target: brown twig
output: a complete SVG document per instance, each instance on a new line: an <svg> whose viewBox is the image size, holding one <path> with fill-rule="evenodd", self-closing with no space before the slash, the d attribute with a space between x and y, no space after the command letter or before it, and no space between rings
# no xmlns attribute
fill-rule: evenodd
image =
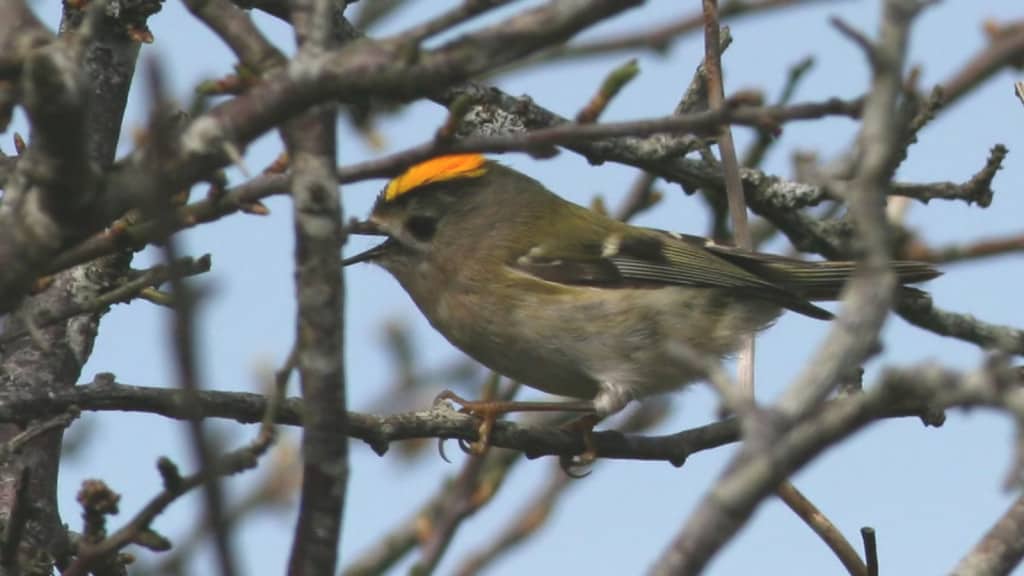
<svg viewBox="0 0 1024 576"><path fill-rule="evenodd" d="M639 68L636 59L632 59L616 68L607 75L599 89L585 106L576 114L576 123L587 124L595 122L601 115L610 103L626 84L633 80L639 73Z"/></svg>
<svg viewBox="0 0 1024 576"><path fill-rule="evenodd" d="M947 108L999 71L1024 57L1024 20L1002 26L1002 33L993 38L987 46L974 56L962 67L940 84Z"/></svg>
<svg viewBox="0 0 1024 576"><path fill-rule="evenodd" d="M562 60L604 55L639 50L648 50L660 53L667 52L673 43L689 33L701 30L705 22L703 12L696 12L655 28L630 32L589 41L585 41L546 51L520 64L512 64L506 70L521 66L536 64L540 62L550 63ZM811 3L821 0L728 0L723 2L719 12L722 19L737 19L741 17L754 16L764 12L783 9Z"/></svg>
<svg viewBox="0 0 1024 576"><path fill-rule="evenodd" d="M452 8L436 17L407 30L402 31L396 38L413 45L417 45L427 39L461 24L485 12L509 3L513 0L463 0L461 4Z"/></svg>
<svg viewBox="0 0 1024 576"><path fill-rule="evenodd" d="M383 573L423 541L434 542L433 547L436 551L427 550L423 553L437 558L443 550L437 550L442 543L446 544L460 521L490 500L496 492L498 486L516 463L523 461L518 452L503 450L492 450L483 456L471 456L454 482L462 488L455 490L447 483L443 484L435 495L411 517L405 520L377 541L375 545L341 572L345 576L369 576ZM454 498L452 493L458 491L463 499ZM475 483L470 483L470 476L476 477ZM419 565L427 566L421 558Z"/></svg>
<svg viewBox="0 0 1024 576"><path fill-rule="evenodd" d="M481 491L486 454L476 455L469 455L460 473L445 489L443 498L433 515L421 522L420 535L422 554L410 570L410 574L424 576L432 574L462 521L479 508L493 494L493 490Z"/></svg>
<svg viewBox="0 0 1024 576"><path fill-rule="evenodd" d="M481 573L483 568L514 547L537 532L549 517L557 501L573 483L574 479L563 471L561 465L553 466L547 482L515 519L506 524L506 528L489 545L466 558L454 574L461 576L470 576Z"/></svg>
<svg viewBox="0 0 1024 576"><path fill-rule="evenodd" d="M272 394L262 402L261 411L257 419L260 423L259 432L248 445L223 455L216 459L212 466L187 477L180 476L175 465L169 459L163 458L158 462L158 468L164 480L163 490L149 501L130 521L117 531L97 542L80 545L77 556L71 565L63 572L63 576L85 576L94 562L114 554L131 543L137 543L140 535L151 532L150 525L171 503L194 488L205 485L211 477L222 477L254 468L272 444L276 436L274 426L278 421L284 401L285 385L289 374L294 364L293 356L289 356L284 368L278 373ZM108 380L109 375L98 375L98 387L107 388L117 386ZM178 409L194 415L195 405L188 407L182 402ZM217 529L211 522L212 529Z"/></svg>
<svg viewBox="0 0 1024 576"><path fill-rule="evenodd" d="M847 570L851 576L868 576L867 568L854 548L838 529L825 515L790 482L783 482L776 491L779 498L819 536L833 552Z"/></svg>
<svg viewBox="0 0 1024 576"><path fill-rule="evenodd" d="M728 124L722 124L719 128L717 136L729 213L733 228L733 235L737 246L744 249L753 249L747 218L747 211L742 182L739 169L739 163L731 130ZM720 54L720 39L718 5L717 0L703 0L705 49L704 62L707 73L708 97L708 106L711 111L721 110L725 104L724 87ZM754 373L755 351L753 334L744 337L737 369L737 381L744 394L752 401L754 397ZM741 410L741 406L730 406L730 410Z"/></svg>
<svg viewBox="0 0 1024 576"><path fill-rule="evenodd" d="M619 208L615 212L614 217L622 221L629 221L639 214L649 209L661 201L662 195L653 187L658 178L647 172L641 172L637 177Z"/></svg>
<svg viewBox="0 0 1024 576"><path fill-rule="evenodd" d="M742 165L749 168L754 168L760 166L772 145L778 141L778 135L774 130L758 129L756 138L747 149L743 156ZM811 56L807 56L789 68L786 81L778 98L775 102L775 106L786 106L791 102L797 87L806 74L813 66L815 59Z"/></svg>
<svg viewBox="0 0 1024 576"><path fill-rule="evenodd" d="M166 227L170 227L171 231L179 231L244 210L254 202L267 197L287 192L290 176L274 174L257 177L224 193L215 195L172 211L163 224L159 224L155 219L129 225L117 231L111 230L91 237L57 255L44 269L48 275L102 256L130 248L139 250L149 243L157 240L167 233Z"/></svg>
<svg viewBox="0 0 1024 576"><path fill-rule="evenodd" d="M225 476L253 468L271 443L273 436L262 431L250 445L224 455L217 459L216 465L210 470L185 477L178 476L174 481L166 483L163 490L146 504L127 524L95 545L86 545L80 546L77 557L63 573L64 576L83 576L88 573L90 565L98 559L108 556L137 541L138 537L149 529L149 525L175 500L189 491L202 485L211 476ZM168 471L169 462L164 460L163 469Z"/></svg>
<svg viewBox="0 0 1024 576"><path fill-rule="evenodd" d="M938 263L953 263L971 261L999 256L1024 251L1024 234L1013 234L1011 235L974 240L963 244L956 244L932 248L920 242L913 242L903 252L904 257L915 260Z"/></svg>
<svg viewBox="0 0 1024 576"><path fill-rule="evenodd" d="M188 410L194 411L197 395L202 388L196 340L196 319L198 298L194 289L177 274L169 277L172 295L176 303L171 329L176 377ZM178 155L173 146L174 141L170 107L166 99L162 72L155 62L149 68L149 88L152 106L149 131L154 139L150 169L154 175L164 176L169 162ZM213 536L220 576L234 576L237 572L228 526L224 516L224 498L219 476L214 474L203 477L203 491L206 513L213 528ZM164 240L163 253L168 266L172 266L179 258L178 240L170 233L174 226L170 217L172 192L165 188L170 179L159 176L159 184L155 185L146 211L153 215L158 229L163 232ZM193 456L202 470L214 469L215 459L201 419L193 418L188 421L190 444Z"/></svg>
<svg viewBox="0 0 1024 576"><path fill-rule="evenodd" d="M185 0L185 4L193 15L205 24L223 41L228 45L246 70L254 74L266 72L273 68L283 66L286 62L285 56L272 44L254 24L247 13L228 0Z"/></svg>
<svg viewBox="0 0 1024 576"><path fill-rule="evenodd" d="M292 498L301 483L297 449L289 445L279 445L266 470L256 485L238 499L231 502L225 516L231 525L238 525L244 517L254 512L293 505ZM173 551L162 557L154 570L141 569L142 573L182 574L182 567L195 555L195 549L203 543L213 528L207 520L197 529L190 529L175 545ZM266 438L275 437L275 420L286 395L288 382L296 366L296 352L294 346L282 366L273 375L273 380L267 388L269 400L261 422L260 434Z"/></svg>

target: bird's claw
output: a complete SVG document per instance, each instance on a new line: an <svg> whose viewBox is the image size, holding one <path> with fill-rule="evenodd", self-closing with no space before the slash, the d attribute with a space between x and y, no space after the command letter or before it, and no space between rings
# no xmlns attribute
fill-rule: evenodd
<svg viewBox="0 0 1024 576"><path fill-rule="evenodd" d="M490 402L484 401L471 401L463 398L449 390L444 390L435 397L434 404L436 406L445 401L449 401L457 405L459 412L482 419L478 431L478 437L476 441L468 441L464 439L458 439L459 446L462 451L471 455L483 455L490 446L490 435L499 412L493 409ZM443 458L447 461L443 451L443 446L438 444Z"/></svg>

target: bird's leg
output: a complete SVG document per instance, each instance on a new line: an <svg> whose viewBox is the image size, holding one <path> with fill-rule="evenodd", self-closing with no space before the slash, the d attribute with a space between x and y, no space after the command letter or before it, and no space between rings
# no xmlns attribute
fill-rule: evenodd
<svg viewBox="0 0 1024 576"><path fill-rule="evenodd" d="M593 434L595 425L602 420L603 416L594 411L571 421L562 427L568 430L581 435L585 451L575 456L560 456L560 464L564 472L572 478L581 478L589 475L589 466L597 459L597 452ZM580 473L579 469L585 470Z"/></svg>
<svg viewBox="0 0 1024 576"><path fill-rule="evenodd" d="M567 457L563 456L560 460L563 470L569 475L576 478L586 475L575 472L577 468L586 468L597 459L597 451L594 439L594 427L603 419L624 409L635 398L635 386L626 385L617 378L608 377L602 379L597 393L594 399L588 402L593 408L579 418L569 423L566 427L570 430L581 434L584 447L584 452L574 457Z"/></svg>
<svg viewBox="0 0 1024 576"><path fill-rule="evenodd" d="M597 456L596 446L594 440L594 427L604 418L595 412L594 413L586 414L566 424L565 428L581 435L585 450L576 458L583 464L588 464L593 462Z"/></svg>
<svg viewBox="0 0 1024 576"><path fill-rule="evenodd" d="M435 404L444 400L448 400L458 405L460 412L476 416L482 420L478 433L477 441L469 443L470 451L475 454L483 454L489 445L489 437L495 422L499 416L513 412L579 412L588 413L578 420L586 419L589 415L596 417L596 410L593 401L574 401L552 402L530 401L473 401L462 398L451 391L445 389L436 397ZM590 426L591 433L594 426L601 418L596 418ZM592 436L584 436L590 438L588 451L593 447Z"/></svg>

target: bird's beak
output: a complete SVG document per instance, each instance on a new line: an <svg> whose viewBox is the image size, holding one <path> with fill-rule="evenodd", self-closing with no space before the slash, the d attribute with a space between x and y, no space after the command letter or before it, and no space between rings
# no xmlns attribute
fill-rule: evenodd
<svg viewBox="0 0 1024 576"><path fill-rule="evenodd" d="M376 246L355 255L342 259L341 263L343 267L362 262L371 261L386 253L390 248L395 243L393 239L389 238ZM352 223L348 227L348 232L353 234L364 235L387 236L386 232L381 229L377 224L371 221L361 221Z"/></svg>

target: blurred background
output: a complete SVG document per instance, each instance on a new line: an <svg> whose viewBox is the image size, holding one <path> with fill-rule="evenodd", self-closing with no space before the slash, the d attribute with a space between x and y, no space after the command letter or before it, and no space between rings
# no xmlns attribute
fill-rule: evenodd
<svg viewBox="0 0 1024 576"><path fill-rule="evenodd" d="M859 527L872 526L878 535L881 568L885 574L933 574L949 570L1008 506L1012 497L1000 487L1011 456L1013 429L1008 418L984 411L952 412L938 430L911 418L878 423L819 458L793 480L859 548ZM643 572L661 552L734 451L729 447L693 456L681 469L665 463L599 461L589 477L570 482L538 533L488 567L488 574L552 573L631 574ZM291 204L284 198L271 198L269 216L238 215L183 233L188 255L213 254L213 271L196 280L205 292L200 315L202 383L208 389L261 391L268 370L283 363L294 337ZM964 181L982 167L992 144L1005 143L1011 152L994 185L996 197L990 209L943 201L911 205L906 224L934 247L1024 232L1024 109L1011 90L1020 72L1007 70L944 111L923 130L896 176L901 182ZM383 413L425 408L441 387L453 386L473 397L486 377L430 328L401 289L384 271L368 265L346 270L348 398L351 410ZM881 1L818 1L729 22L734 42L723 57L727 91L759 89L774 102L793 64L811 55L814 64L798 85L794 101L859 97L870 83L863 53L828 23L836 15L873 37ZM572 58L499 73L485 81L571 118L585 104L609 70L636 56L642 73L613 101L602 121L666 115L673 110L704 53L699 29L658 52L641 48L586 58ZM62 515L73 530L81 527L75 495L83 479L100 477L121 494L122 522L160 489L155 459L166 454L191 472L186 424L144 414L88 413L73 426L60 484ZM343 568L408 519L458 471L465 456L450 445L451 464L438 457L432 442L414 454L396 446L383 458L354 440L341 550ZM296 432L290 429L260 469L226 480L228 498L250 514L233 534L245 574L280 574L285 567L295 519ZM842 574L838 560L795 515L770 498L744 530L711 564L710 574ZM987 28L1024 19L1020 0L949 1L928 9L913 28L909 64L921 66L920 87L925 90L948 77L988 44ZM127 384L173 387L169 311L140 300L107 314L83 382L106 370ZM1011 326L1024 327L1024 256L1016 254L944 267L947 274L926 286L939 306ZM149 22L156 42L143 48L143 59L158 59L170 75L175 96L186 107L198 82L230 73L234 60L228 50L174 0ZM463 525L437 572L453 574L469 555L490 544L555 476L553 459L518 462L494 500ZM586 205L599 195L611 207L619 205L638 175L635 169L610 163L595 167L568 151L546 161L510 153L499 160L536 178L561 195ZM373 116L371 125L357 128L348 116L340 117L339 164L355 163L428 140L447 115L438 105L420 102ZM789 314L757 340L757 396L769 401L792 381L829 327L825 323ZM866 384L886 365L904 365L931 359L967 370L984 357L975 346L931 335L892 317L884 334L884 351L866 367ZM794 153L813 152L825 163L847 148L858 126L846 118L787 124L762 166L768 173L792 177ZM675 185L657 182L665 200L636 223L702 235L709 231L708 209L699 196L687 196ZM700 11L700 2L653 0L587 32L578 41L647 30ZM666 433L714 421L718 403L709 387L697 384L682 393L646 401L655 408L673 407L651 432ZM197 532L202 497L194 492L160 516L154 527L178 544ZM413 0L373 25L370 34L390 35L460 2ZM384 181L368 181L343 187L345 216L365 216ZM246 152L246 166L258 172L284 148L276 131L261 138ZM256 428L220 421L208 426L226 449L249 442ZM135 87L121 143L122 154L132 147L131 129L145 123L145 90ZM255 10L251 16L280 48L295 50L289 26ZM200 542L184 572L200 574L212 572L211 552ZM436 42L537 3L524 0L454 31ZM59 1L33 3L43 22L57 28ZM395 353L405 345L411 357L404 375ZM737 147L742 152L754 134L737 128ZM352 254L373 242L354 238L344 252ZM139 549L140 562L151 567L162 559ZM784 252L791 248L779 237L763 249ZM149 251L137 255L135 268L157 261ZM417 555L413 552L395 571L403 574ZM243 504L260 490L271 490L251 506ZM12 153L9 134L0 147ZM354 17L367 3L349 8ZM26 132L23 116L14 128ZM524 389L521 398L541 397Z"/></svg>

